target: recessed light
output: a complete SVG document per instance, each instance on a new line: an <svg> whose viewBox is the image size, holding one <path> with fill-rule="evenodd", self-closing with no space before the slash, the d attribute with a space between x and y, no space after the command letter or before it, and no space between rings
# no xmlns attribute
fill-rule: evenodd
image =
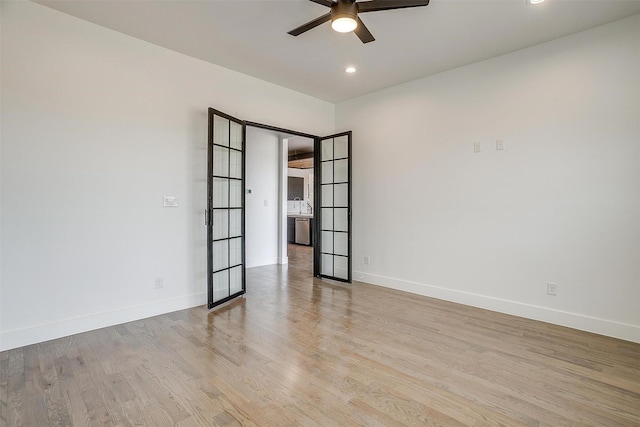
<svg viewBox="0 0 640 427"><path fill-rule="evenodd" d="M545 0L526 0L527 4L532 5L534 5L542 3Z"/></svg>
<svg viewBox="0 0 640 427"><path fill-rule="evenodd" d="M347 73L352 74L356 72L356 68L352 66L350 66L345 69L346 74Z"/></svg>

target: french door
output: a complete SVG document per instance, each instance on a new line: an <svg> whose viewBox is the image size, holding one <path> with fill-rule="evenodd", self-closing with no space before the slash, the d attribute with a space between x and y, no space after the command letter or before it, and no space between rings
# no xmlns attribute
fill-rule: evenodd
<svg viewBox="0 0 640 427"><path fill-rule="evenodd" d="M352 283L352 243L351 208L351 146L352 134L351 131L316 139L315 148L316 189L315 206L317 229L314 250L314 276Z"/></svg>
<svg viewBox="0 0 640 427"><path fill-rule="evenodd" d="M210 309L246 293L245 248L245 218L244 203L245 181L245 143L246 127L244 122L221 112L210 108L208 112L208 197L206 217L207 233L208 299L208 309Z"/></svg>

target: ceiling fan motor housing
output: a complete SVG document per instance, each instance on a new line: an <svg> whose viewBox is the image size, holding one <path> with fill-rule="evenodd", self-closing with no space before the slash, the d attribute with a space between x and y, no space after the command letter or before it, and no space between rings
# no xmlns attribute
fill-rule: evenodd
<svg viewBox="0 0 640 427"><path fill-rule="evenodd" d="M357 19L358 7L355 1L347 0L340 0L331 7L331 20L333 21L340 18L350 18L356 21Z"/></svg>

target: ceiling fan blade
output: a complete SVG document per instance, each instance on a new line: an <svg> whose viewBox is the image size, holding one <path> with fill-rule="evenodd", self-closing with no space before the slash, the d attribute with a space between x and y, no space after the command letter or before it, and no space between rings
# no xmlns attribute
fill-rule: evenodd
<svg viewBox="0 0 640 427"><path fill-rule="evenodd" d="M330 12L322 16L300 26L288 32L289 35L297 36L318 26L330 20L331 18L331 14Z"/></svg>
<svg viewBox="0 0 640 427"><path fill-rule="evenodd" d="M332 7L334 4L334 2L330 0L309 0L315 3L323 5L327 7Z"/></svg>
<svg viewBox="0 0 640 427"><path fill-rule="evenodd" d="M358 7L358 11L362 13L367 12L396 9L405 8L425 6L429 5L429 0L373 0L369 1L364 1L356 3Z"/></svg>
<svg viewBox="0 0 640 427"><path fill-rule="evenodd" d="M357 26L354 32L359 38L364 44L374 41L375 39L368 29L359 17L357 17Z"/></svg>

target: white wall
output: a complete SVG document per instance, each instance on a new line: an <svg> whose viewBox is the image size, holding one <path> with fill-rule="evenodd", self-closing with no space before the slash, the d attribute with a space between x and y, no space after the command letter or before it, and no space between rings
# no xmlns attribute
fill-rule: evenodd
<svg viewBox="0 0 640 427"><path fill-rule="evenodd" d="M278 263L279 201L279 173L280 137L274 132L253 127L248 127L246 139L247 143L246 154L246 188L251 189L251 193L245 195L246 264L248 268Z"/></svg>
<svg viewBox="0 0 640 427"><path fill-rule="evenodd" d="M278 199L279 201L279 228L278 251L278 264L288 265L288 218L287 214L288 206L287 196L288 184L287 170L288 160L288 152L289 140L286 138L281 138L279 144L279 161L278 165L279 183L278 187L279 191Z"/></svg>
<svg viewBox="0 0 640 427"><path fill-rule="evenodd" d="M207 107L213 107L241 118L316 134L333 133L334 105L111 31L30 2L1 1L1 73L1 267L0 350L201 304L206 300L206 257L203 215L206 200ZM162 208L162 195L178 196L179 208ZM154 290L154 278L163 277L165 288Z"/></svg>
<svg viewBox="0 0 640 427"><path fill-rule="evenodd" d="M640 74L640 16L634 17L542 45L423 79L336 105L336 130L353 129L354 279L614 336L640 342ZM558 296L546 295L547 281L558 283ZM495 139L505 139L506 151L495 151ZM474 155L472 143L482 142L483 152ZM371 265L362 264L365 255L371 256Z"/></svg>

